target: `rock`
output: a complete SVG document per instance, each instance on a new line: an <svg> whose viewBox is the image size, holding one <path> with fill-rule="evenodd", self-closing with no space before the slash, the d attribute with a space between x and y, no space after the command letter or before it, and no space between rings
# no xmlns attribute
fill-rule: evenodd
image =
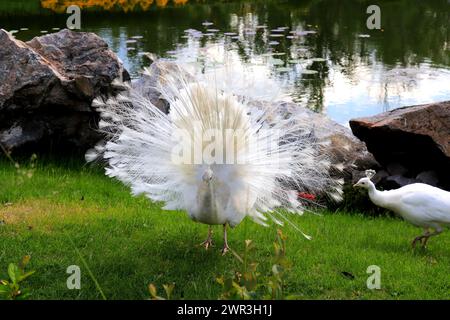
<svg viewBox="0 0 450 320"><path fill-rule="evenodd" d="M389 177L389 173L385 170L381 170L377 172L376 172L375 176L372 177L372 182L377 185L379 183Z"/></svg>
<svg viewBox="0 0 450 320"><path fill-rule="evenodd" d="M175 73L184 72L183 77L188 81L195 81L194 77L189 73L179 67L179 66L172 62L160 59L161 60L155 60L158 58L154 57L150 60L155 61L147 68L146 68L139 79L133 81L131 85L133 89L139 92L150 101L159 109L164 113L168 113L170 107L167 101L161 98L158 90L156 90L156 86L164 86L166 80L164 77L167 72Z"/></svg>
<svg viewBox="0 0 450 320"><path fill-rule="evenodd" d="M165 113L169 113L169 105L167 101L161 98L159 93L156 88L163 79L161 77L164 73L164 69L169 68L174 68L174 64L169 62L161 61L156 62L158 63L152 63L142 74L140 78L132 82L132 88L141 93L145 97L149 100L160 110Z"/></svg>
<svg viewBox="0 0 450 320"><path fill-rule="evenodd" d="M438 174L434 171L430 171L432 170L428 171L424 171L418 174L416 178L419 182L428 184L434 186L438 186L439 184L439 179Z"/></svg>
<svg viewBox="0 0 450 320"><path fill-rule="evenodd" d="M390 163L386 165L387 172L391 175L406 175L408 171L409 170L402 165L398 163Z"/></svg>
<svg viewBox="0 0 450 320"><path fill-rule="evenodd" d="M343 172L333 172L332 175L344 178L345 184L354 184L363 176L365 176L365 170L370 169L378 169L379 165L373 156L367 149L364 143L355 137L349 129L335 122L323 114L317 113L293 103L280 102L282 103L271 103L270 108L281 114L287 116L294 114L308 123L312 125L314 134L317 139L321 141L330 140L329 144L325 146L323 152L330 156L330 161L334 164L342 164L343 168Z"/></svg>
<svg viewBox="0 0 450 320"><path fill-rule="evenodd" d="M392 163L396 163L404 167L408 171L404 173L398 172L398 168L394 170L396 174L405 175L413 181L416 176L422 172L431 170L436 172L441 187L450 190L450 101L437 103L406 107L394 110L371 117L355 119L350 121L350 125L354 134L366 143L368 149L375 157L378 162L384 167Z"/></svg>
<svg viewBox="0 0 450 320"><path fill-rule="evenodd" d="M26 43L18 40L4 30L0 30L0 80L0 142L7 150L17 150L28 147L51 148L56 152L60 148L83 151L96 143L100 137L97 131L98 116L91 106L91 102L97 94L114 92L113 79L130 79L120 61L101 38L92 33L76 32L66 30L35 38Z"/></svg>
<svg viewBox="0 0 450 320"><path fill-rule="evenodd" d="M414 179L407 178L401 175L391 175L393 176L389 176L383 180L383 186L387 189L396 189L412 183L417 183L418 181Z"/></svg>

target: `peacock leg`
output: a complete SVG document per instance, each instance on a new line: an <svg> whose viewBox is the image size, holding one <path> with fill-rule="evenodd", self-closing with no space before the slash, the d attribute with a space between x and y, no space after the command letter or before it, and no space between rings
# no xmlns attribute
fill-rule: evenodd
<svg viewBox="0 0 450 320"><path fill-rule="evenodd" d="M426 247L426 245L430 237L433 236L440 234L442 232L442 228L438 227L438 229L437 227L433 233L430 233L428 230L424 238L424 240L422 244L423 247Z"/></svg>
<svg viewBox="0 0 450 320"><path fill-rule="evenodd" d="M424 234L421 235L416 237L413 241L412 243L412 247L414 248L416 247L416 243L419 242L422 244L422 247L425 247L426 243L427 243L428 239L431 235L429 228L424 228Z"/></svg>
<svg viewBox="0 0 450 320"><path fill-rule="evenodd" d="M224 229L224 245L222 251L222 255L225 255L230 249L228 245L227 238L227 225L226 223L223 225Z"/></svg>
<svg viewBox="0 0 450 320"><path fill-rule="evenodd" d="M204 248L207 250L213 246L212 233L212 228L210 225L208 228L208 235L206 240L199 245L206 247Z"/></svg>
<svg viewBox="0 0 450 320"><path fill-rule="evenodd" d="M422 240L422 239L426 238L426 235L419 235L421 236L417 236L412 242L412 244L413 250L416 246L416 244L419 240L420 243Z"/></svg>

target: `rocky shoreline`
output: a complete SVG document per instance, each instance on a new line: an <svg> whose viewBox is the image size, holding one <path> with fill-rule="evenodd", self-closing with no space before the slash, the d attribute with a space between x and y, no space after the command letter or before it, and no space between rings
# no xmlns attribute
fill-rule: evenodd
<svg viewBox="0 0 450 320"><path fill-rule="evenodd" d="M101 94L114 94L117 90L115 80L126 81L130 80L127 72L118 58L96 34L65 30L36 38L27 42L19 41L4 30L0 30L0 78L4 79L0 84L0 142L4 148L13 152L30 149L45 150L57 153L67 150L83 153L94 146L102 137L98 130L99 116L91 105L94 98ZM367 168L379 170L374 180L385 188L393 188L414 182L422 182L450 189L450 102L444 102L398 109L372 117L355 119L350 122L352 131L326 117L292 103L268 103L255 101L255 105L283 116L297 115L307 119L314 128L314 133L318 139L331 141L324 151L330 154L333 163L343 163L343 177L348 185L358 180ZM157 107L167 113L168 105L156 96L152 96L151 85L159 81L160 71L152 66L148 75L131 84L141 90L149 89L144 94L148 95Z"/></svg>

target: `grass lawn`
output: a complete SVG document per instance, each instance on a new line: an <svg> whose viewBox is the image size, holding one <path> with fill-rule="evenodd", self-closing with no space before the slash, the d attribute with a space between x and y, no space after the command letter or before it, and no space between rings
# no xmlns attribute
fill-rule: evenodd
<svg viewBox="0 0 450 320"><path fill-rule="evenodd" d="M132 198L125 186L104 176L102 170L88 167L76 162L62 164L40 160L32 178L21 178L12 164L0 161L0 222L0 279L6 278L8 262L17 262L25 255L31 255L30 269L37 271L24 286L30 288L34 299L101 299L100 295L74 247L81 253L108 299L145 299L149 297L147 286L152 282L159 288L168 283L175 283L174 298L193 299L217 299L222 290L215 278L239 268L239 261L231 254L221 257L222 234L220 226L215 228L216 247L208 251L196 246L206 237L207 226L191 222L184 212L166 212L144 198ZM287 278L286 291L307 299L450 299L450 232L431 239L427 250L411 250L410 241L422 231L398 219L384 217L372 218L356 214L325 213L321 216L309 214L300 217L292 217L293 221L314 238L309 242L290 227L283 227L287 237L287 255L293 266ZM243 252L244 239L252 239L256 246L251 258L260 263L258 269L262 274L270 272L276 226L265 228L250 221L245 221L229 233L230 246L238 253ZM71 265L80 265L82 274L82 290L68 290L66 286L66 268ZM381 269L381 290L369 290L366 286L367 275L366 270L369 265L378 265ZM344 276L342 272L352 273L354 279Z"/></svg>

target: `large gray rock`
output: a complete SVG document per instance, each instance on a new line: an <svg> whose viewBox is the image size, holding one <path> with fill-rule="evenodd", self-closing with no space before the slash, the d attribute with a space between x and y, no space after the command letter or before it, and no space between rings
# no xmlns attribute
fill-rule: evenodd
<svg viewBox="0 0 450 320"><path fill-rule="evenodd" d="M0 30L0 103L0 142L7 150L15 150L31 146L50 147L56 151L61 148L76 149L83 151L94 144L100 137L96 130L98 119L96 112L91 108L91 103L96 95L113 91L112 81L117 78L121 79L128 77L119 60L104 41L93 33L75 32L68 30L35 38L26 43L18 40L4 30Z"/></svg>
<svg viewBox="0 0 450 320"><path fill-rule="evenodd" d="M365 142L369 151L373 154L380 164L388 169L392 175L402 176L407 179L390 179L399 182L398 186L406 182L428 181L432 184L437 184L442 188L450 189L450 101L400 108L371 117L355 119L350 121L351 129L356 136ZM433 178L419 173L433 171Z"/></svg>
<svg viewBox="0 0 450 320"><path fill-rule="evenodd" d="M313 133L319 141L330 141L324 147L323 152L330 156L330 161L334 164L341 164L343 167L343 171L334 170L331 175L344 178L346 185L356 183L359 179L365 175L365 170L370 169L377 169L379 165L371 153L367 149L364 143L354 136L350 130L327 117L326 115L314 112L309 109L300 106L294 103L281 102L279 103L272 103L267 107L287 117L294 115L312 126Z"/></svg>
<svg viewBox="0 0 450 320"><path fill-rule="evenodd" d="M164 80L163 78L165 73L169 71L174 71L175 65L171 62L166 62L162 60L158 60L156 63L152 63L141 75L140 78L132 82L131 86L135 90L148 99L154 105L163 112L167 114L169 111L169 106L168 102L161 97L159 92L156 88L161 85ZM186 74L185 76L187 77L190 75Z"/></svg>

